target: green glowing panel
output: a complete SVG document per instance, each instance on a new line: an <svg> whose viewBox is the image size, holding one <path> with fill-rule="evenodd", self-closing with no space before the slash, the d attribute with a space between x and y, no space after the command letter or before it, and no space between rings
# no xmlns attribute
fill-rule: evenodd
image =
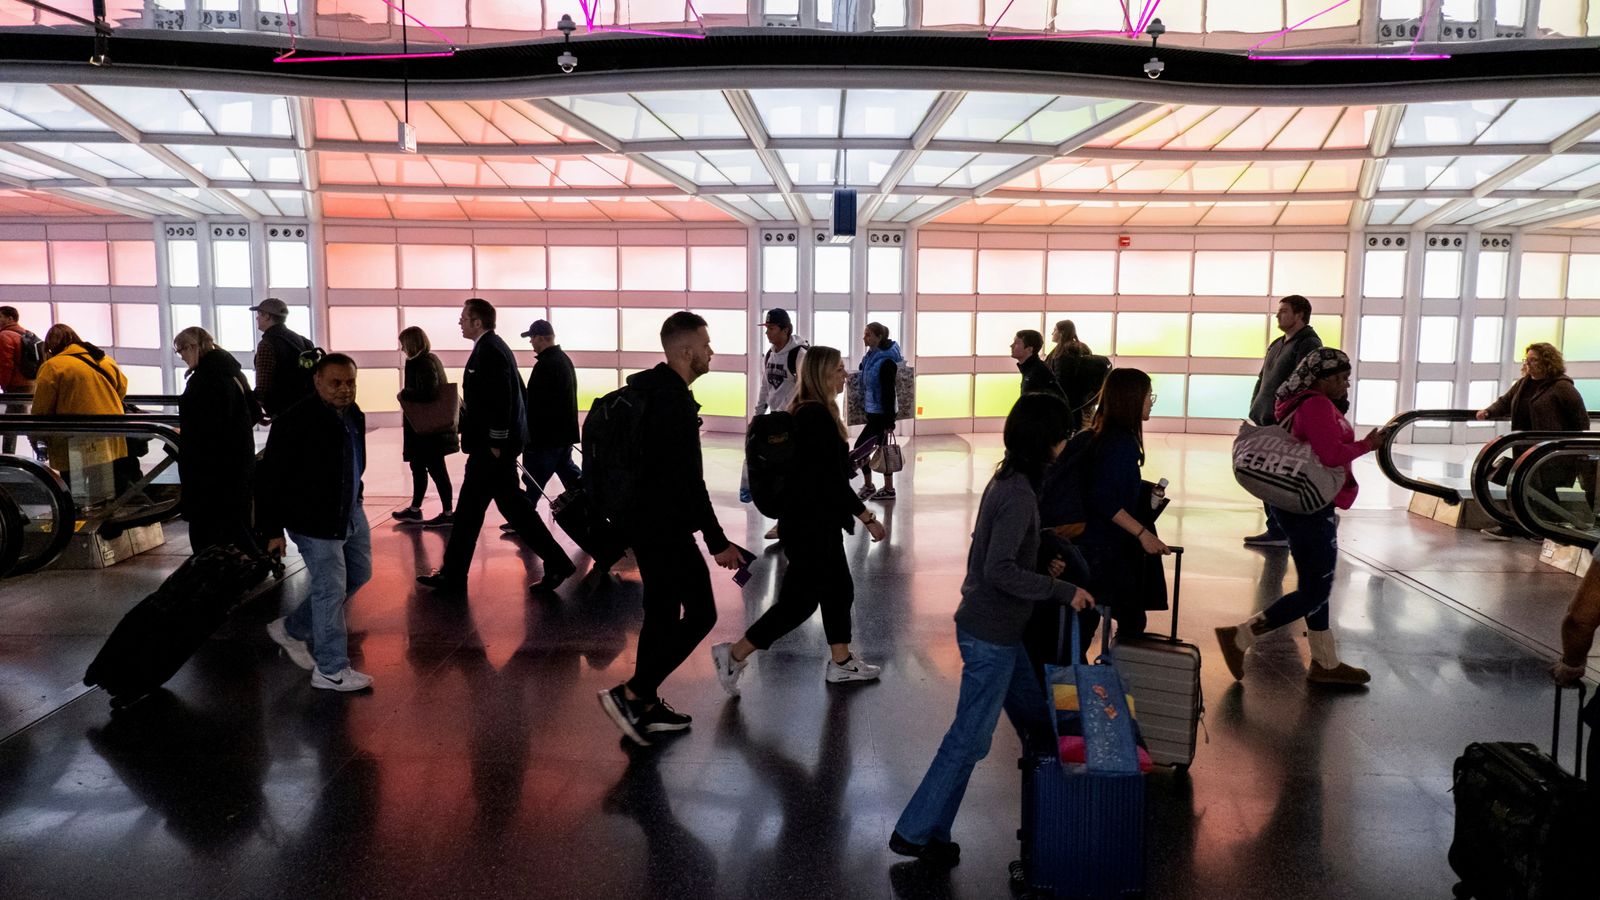
<svg viewBox="0 0 1600 900"><path fill-rule="evenodd" d="M1330 315L1314 314L1313 322L1316 332L1321 339L1324 347L1335 349L1342 349L1342 315ZM1274 327L1274 339L1279 334Z"/></svg>
<svg viewBox="0 0 1600 900"><path fill-rule="evenodd" d="M981 417L1003 417L1009 414L1010 410L1020 395L1021 378L1019 374L976 374L974 397L975 415Z"/></svg>
<svg viewBox="0 0 1600 900"><path fill-rule="evenodd" d="M1600 360L1600 317L1569 317L1565 321L1563 353L1567 361L1593 361Z"/></svg>
<svg viewBox="0 0 1600 900"><path fill-rule="evenodd" d="M1556 317L1547 317L1538 316L1517 318L1515 325L1514 352L1517 358L1521 359L1528 345L1537 342L1548 342L1560 348L1560 319Z"/></svg>
<svg viewBox="0 0 1600 900"><path fill-rule="evenodd" d="M1577 389L1584 400L1585 407L1590 410L1600 409L1600 379L1576 379L1574 383Z"/></svg>
<svg viewBox="0 0 1600 900"><path fill-rule="evenodd" d="M1152 409L1152 417L1180 417L1184 416L1185 400L1185 374L1151 374L1152 389L1158 398Z"/></svg>
<svg viewBox="0 0 1600 900"><path fill-rule="evenodd" d="M1267 345L1267 316L1263 314L1233 314L1199 313L1192 316L1191 355L1199 357L1258 358L1264 355Z"/></svg>
<svg viewBox="0 0 1600 900"><path fill-rule="evenodd" d="M742 418L747 415L747 400L746 375L741 372L711 372L697 378L692 386L694 397L701 404L700 415L705 416L725 416Z"/></svg>
<svg viewBox="0 0 1600 900"><path fill-rule="evenodd" d="M1189 376L1188 416L1195 418L1237 419L1247 417L1252 393L1256 376L1236 375L1205 375L1198 374Z"/></svg>
<svg viewBox="0 0 1600 900"><path fill-rule="evenodd" d="M1185 313L1117 313L1117 355L1153 357L1181 357L1187 355L1189 314Z"/></svg>
<svg viewBox="0 0 1600 900"><path fill-rule="evenodd" d="M595 399L619 387L618 372L614 369L576 368L577 403L579 411L588 411ZM699 388L699 380L695 387Z"/></svg>
<svg viewBox="0 0 1600 900"><path fill-rule="evenodd" d="M930 419L970 417L972 413L972 376L965 374L944 374L940 375L921 375L916 378L917 417Z"/></svg>

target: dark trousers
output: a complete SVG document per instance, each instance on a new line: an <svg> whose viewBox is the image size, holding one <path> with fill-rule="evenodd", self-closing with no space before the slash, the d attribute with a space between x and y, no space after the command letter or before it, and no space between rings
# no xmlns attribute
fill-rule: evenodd
<svg viewBox="0 0 1600 900"><path fill-rule="evenodd" d="M453 504L453 488L443 454L425 459L414 459L409 461L413 490L411 504L411 508L419 508L425 496L429 478L431 477L440 498L443 511L451 512Z"/></svg>
<svg viewBox="0 0 1600 900"><path fill-rule="evenodd" d="M564 488L569 490L579 485L582 478L581 469L572 461L572 445L563 445L558 447L525 448L523 455L523 463L528 475L534 480L536 486L528 490L528 498L536 505L552 476L559 475Z"/></svg>
<svg viewBox="0 0 1600 900"><path fill-rule="evenodd" d="M1141 548L1089 546L1079 546L1091 577L1082 585L1095 599L1097 606L1109 609L1117 634L1132 637L1143 634L1147 627L1147 613L1139 566L1146 564ZM1080 659L1085 661L1096 655L1093 640L1103 617L1097 608L1089 608L1078 613L1081 634Z"/></svg>
<svg viewBox="0 0 1600 900"><path fill-rule="evenodd" d="M1317 512L1303 515L1268 506L1270 516L1287 537L1297 576L1297 588L1271 604L1264 612L1266 624L1274 628L1283 626L1301 618L1305 618L1309 631L1323 631L1329 628L1329 601L1337 559L1337 521L1335 508L1331 506Z"/></svg>
<svg viewBox="0 0 1600 900"><path fill-rule="evenodd" d="M1263 502L1263 508L1265 515L1265 533L1274 538L1284 538L1283 530L1273 518L1272 509L1273 508Z"/></svg>
<svg viewBox="0 0 1600 900"><path fill-rule="evenodd" d="M486 450L469 455L451 533L444 556L442 571L452 576L466 577L488 505L492 500L529 548L544 561L546 567L572 566L571 561L553 538L518 484L514 454L504 453L498 457Z"/></svg>
<svg viewBox="0 0 1600 900"><path fill-rule="evenodd" d="M776 603L748 628L745 636L757 649L766 650L777 640L807 621L820 605L825 636L829 644L848 644L851 640L851 609L853 605L853 583L843 545L843 534L840 528L797 523L780 519L779 526L788 563Z"/></svg>
<svg viewBox="0 0 1600 900"><path fill-rule="evenodd" d="M651 704L655 701L659 687L670 674L687 659L714 626L717 615L708 566L690 532L679 535L653 535L634 539L633 548L642 583L644 617L637 646L635 674L626 685L639 699Z"/></svg>
<svg viewBox="0 0 1600 900"><path fill-rule="evenodd" d="M222 497L183 511L189 526L189 536L192 552L196 554L212 546L230 544L248 549L256 546L252 531L252 503L249 497L226 498Z"/></svg>

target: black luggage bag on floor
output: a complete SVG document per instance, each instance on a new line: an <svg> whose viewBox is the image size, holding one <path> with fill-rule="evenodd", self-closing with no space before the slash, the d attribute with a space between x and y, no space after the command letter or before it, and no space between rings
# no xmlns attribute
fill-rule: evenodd
<svg viewBox="0 0 1600 900"><path fill-rule="evenodd" d="M549 502L553 520L574 542L579 548L594 560L596 570L607 571L626 553L626 546L614 527L597 510L591 498L581 485L570 488L553 499L541 488L526 469L519 464L519 469L524 483L539 491Z"/></svg>
<svg viewBox="0 0 1600 900"><path fill-rule="evenodd" d="M128 706L163 685L242 602L247 592L279 567L276 562L267 556L233 545L214 545L186 561L153 592L133 608L120 621L86 671L84 684L103 687L111 695L113 708Z"/></svg>
<svg viewBox="0 0 1600 900"><path fill-rule="evenodd" d="M1594 886L1585 859L1594 853L1595 808L1581 777L1583 722L1579 720L1573 773L1566 772L1553 757L1558 752L1562 690L1557 688L1551 755L1546 755L1531 744L1507 742L1471 743L1454 763L1455 830L1448 856L1451 867L1463 879L1454 888L1455 897L1483 900L1570 900L1594 896ZM1585 692L1581 683L1578 688L1580 710Z"/></svg>

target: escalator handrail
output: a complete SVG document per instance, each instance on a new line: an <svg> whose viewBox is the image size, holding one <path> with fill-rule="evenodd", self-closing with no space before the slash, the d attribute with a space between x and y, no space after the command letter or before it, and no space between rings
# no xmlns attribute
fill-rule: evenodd
<svg viewBox="0 0 1600 900"><path fill-rule="evenodd" d="M138 413L113 415L50 415L20 414L0 416L0 434L25 434L34 431L42 433L74 433L122 436L130 433L147 434L160 438L175 446L179 443L178 415L163 413Z"/></svg>
<svg viewBox="0 0 1600 900"><path fill-rule="evenodd" d="M1457 505L1461 499L1459 490L1412 478L1399 470L1393 459L1393 444L1400 432L1406 427L1420 421L1465 422L1477 421L1478 410L1409 410L1394 416L1384 426L1384 435L1374 453L1376 463L1387 478L1401 487L1440 499L1451 505ZM1481 421L1498 422L1509 420L1510 416L1494 416ZM1600 411L1588 411L1590 421L1600 421Z"/></svg>
<svg viewBox="0 0 1600 900"><path fill-rule="evenodd" d="M1474 461L1471 474L1471 490L1474 499L1487 515L1499 525L1516 528L1521 526L1509 509L1509 499L1504 507L1493 499L1490 478L1493 463L1509 448L1519 444L1530 446L1542 442L1584 436L1583 432L1530 430L1508 432L1490 439L1480 450Z"/></svg>
<svg viewBox="0 0 1600 900"><path fill-rule="evenodd" d="M66 547L75 533L77 512L76 505L65 483L55 471L33 459L9 455L0 455L0 466L21 469L38 479L50 492L65 522L52 522L52 540L38 557L31 559L19 559L5 575L25 574L50 565Z"/></svg>
<svg viewBox="0 0 1600 900"><path fill-rule="evenodd" d="M144 404L159 406L177 406L181 399L181 395L160 394L128 394L123 397L124 402L135 405ZM32 402L34 394L21 392L5 392L0 394L0 414L11 415L5 411L5 401Z"/></svg>
<svg viewBox="0 0 1600 900"><path fill-rule="evenodd" d="M1519 526L1539 537L1592 550L1600 543L1594 535L1547 527L1534 515L1527 500L1528 480L1541 462L1553 455L1577 449L1600 454L1600 435L1581 437L1570 437L1540 442L1522 453L1512 465L1507 486L1507 498Z"/></svg>

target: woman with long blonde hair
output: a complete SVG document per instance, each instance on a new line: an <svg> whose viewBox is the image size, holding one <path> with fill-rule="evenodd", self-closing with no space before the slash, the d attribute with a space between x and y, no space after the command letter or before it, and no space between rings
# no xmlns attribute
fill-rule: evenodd
<svg viewBox="0 0 1600 900"><path fill-rule="evenodd" d="M854 520L864 523L874 542L884 539L885 529L851 489L852 468L838 401L847 374L838 349L815 345L804 355L799 372L799 389L788 410L794 419L794 452L780 499L779 527L788 564L776 603L753 624L738 642L714 644L711 651L719 682L731 696L738 696L738 680L754 651L765 649L809 619L821 605L824 633L832 651L824 675L829 683L877 679L881 668L854 657L850 649L853 582L844 550L843 531L854 532Z"/></svg>

